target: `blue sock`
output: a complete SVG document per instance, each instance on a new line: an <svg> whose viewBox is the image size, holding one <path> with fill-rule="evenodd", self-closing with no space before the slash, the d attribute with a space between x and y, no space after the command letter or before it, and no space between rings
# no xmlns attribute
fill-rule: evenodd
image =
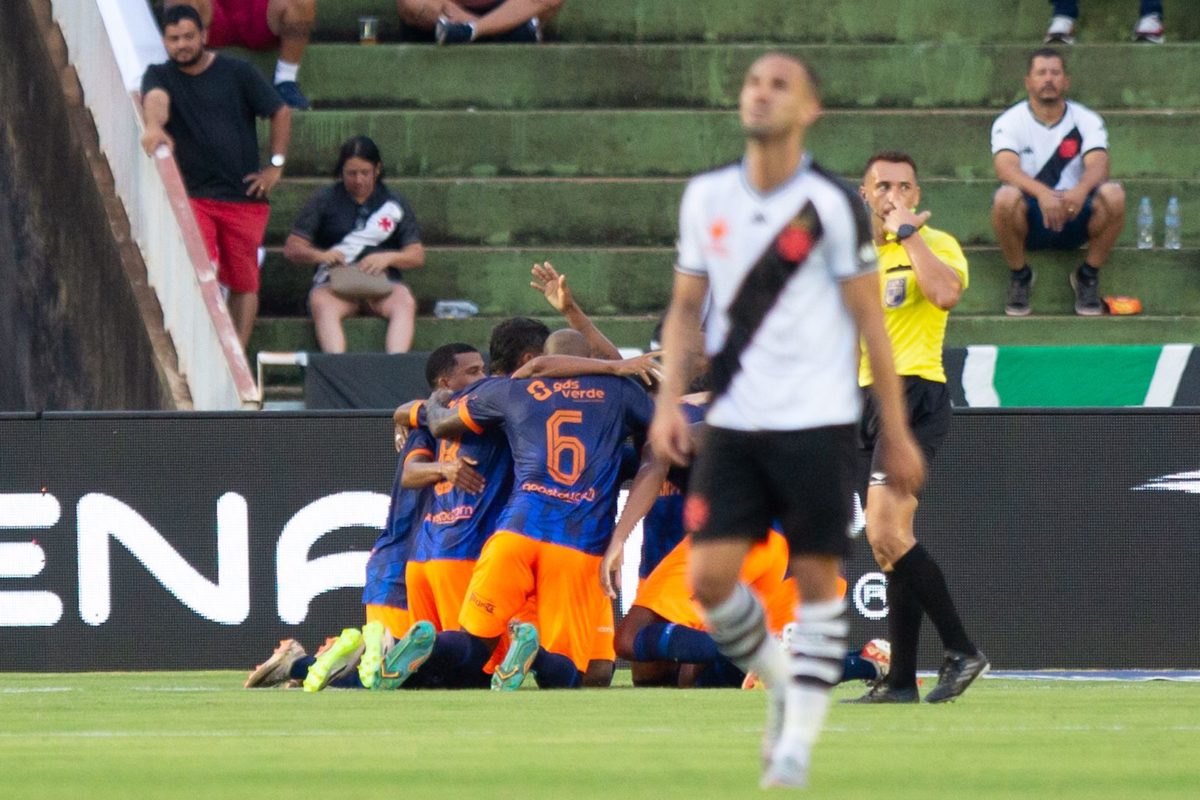
<svg viewBox="0 0 1200 800"><path fill-rule="evenodd" d="M573 662L565 656L539 648L539 652L533 661L531 669L535 672L537 684L540 688L546 689L565 688L577 688L581 685L582 677Z"/></svg>
<svg viewBox="0 0 1200 800"><path fill-rule="evenodd" d="M305 656L297 659L293 663L290 670L290 678L294 680L303 681L306 677L309 669L316 660L315 656Z"/></svg>
<svg viewBox="0 0 1200 800"><path fill-rule="evenodd" d="M634 655L636 661L654 661L667 660L686 663L708 663L718 658L719 654L716 644L707 633L673 623L663 623L648 624L637 633L634 644Z"/></svg>
<svg viewBox="0 0 1200 800"><path fill-rule="evenodd" d="M361 682L357 669L352 669L345 674L329 682L326 687L342 688L361 689L365 688Z"/></svg>
<svg viewBox="0 0 1200 800"><path fill-rule="evenodd" d="M491 655L491 650L484 641L464 631L443 631L437 635L434 646L429 658L421 668L422 672L428 671L441 676L447 688L462 688L477 685L477 676L481 674L484 667Z"/></svg>
<svg viewBox="0 0 1200 800"><path fill-rule="evenodd" d="M874 663L862 657L856 653L852 654L848 653L844 658L841 682L856 680L874 681L878 679L878 672Z"/></svg>
<svg viewBox="0 0 1200 800"><path fill-rule="evenodd" d="M730 661L722 656L718 656L706 665L704 669L696 676L694 687L699 688L740 688L745 678L745 673Z"/></svg>

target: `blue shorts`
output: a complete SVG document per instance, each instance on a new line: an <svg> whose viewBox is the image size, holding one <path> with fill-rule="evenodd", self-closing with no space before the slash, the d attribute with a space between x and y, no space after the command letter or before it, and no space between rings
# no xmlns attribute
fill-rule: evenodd
<svg viewBox="0 0 1200 800"><path fill-rule="evenodd" d="M1048 249L1071 250L1078 249L1089 241L1088 224L1092 215L1094 190L1088 196L1080 213L1066 224L1061 231L1055 232L1045 227L1041 210L1036 198L1026 194L1028 231L1024 244L1028 250L1043 250Z"/></svg>

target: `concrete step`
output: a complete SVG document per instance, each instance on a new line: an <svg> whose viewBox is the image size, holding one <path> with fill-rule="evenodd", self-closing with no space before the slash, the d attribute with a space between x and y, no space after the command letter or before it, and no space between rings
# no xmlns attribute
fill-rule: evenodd
<svg viewBox="0 0 1200 800"><path fill-rule="evenodd" d="M963 347L976 344L1017 345L1095 345L1184 343L1200 341L1200 317L1155 316L1103 317L1084 318L1068 313L1053 315L1037 314L1018 319L997 315L951 315L947 331L946 347Z"/></svg>
<svg viewBox="0 0 1200 800"><path fill-rule="evenodd" d="M396 179L391 186L412 201L427 245L464 245L502 247L580 247L671 246L677 237L678 205L685 181L681 179ZM923 206L934 213L930 224L953 233L963 244L994 244L989 208L996 184L991 180L933 179L923 179ZM1200 243L1200 180L1134 179L1124 182L1129 199L1127 223L1119 242L1132 247L1137 236L1133 224L1138 197L1151 196L1160 221L1168 196L1181 197L1184 245ZM329 180L288 179L276 190L267 235L268 244L281 244L303 203Z"/></svg>
<svg viewBox="0 0 1200 800"><path fill-rule="evenodd" d="M762 45L661 44L549 45L538 47L474 47L450 49L421 45L382 45L318 44L307 50L301 75L302 88L318 108L521 109L574 108L735 108L745 68L765 50ZM781 48L807 60L821 76L824 105L829 108L1003 108L1024 97L1022 82L1032 44L999 44L992 42L924 43L912 44L803 45ZM1200 104L1200 42L1158 47L1130 44L1078 45L1069 52L1073 97L1095 108L1197 108ZM275 53L234 52L273 71Z"/></svg>
<svg viewBox="0 0 1200 800"><path fill-rule="evenodd" d="M522 249L500 248L430 248L425 268L406 273L406 280L418 299L420 313L429 314L438 299L463 298L473 301L484 315L543 315L547 308L542 295L529 287L530 267L535 261L550 260L568 279L568 284L583 308L597 315L662 313L669 300L673 276L674 251L669 248L596 248ZM1119 249L1103 272L1101 287L1103 294L1138 296L1147 312L1159 315L1200 315L1200 252L1194 249L1177 251ZM1009 274L997 248L971 248L966 252L970 265L970 285L953 315L1003 313ZM305 300L311 284L311 270L292 265L274 248L264 262L260 312L269 316L306 316ZM1034 295L1034 311L1066 313L1073 307L1073 295L1066 278L1082 259L1082 253L1051 252L1030 255L1038 277Z"/></svg>
<svg viewBox="0 0 1200 800"><path fill-rule="evenodd" d="M1002 41L1039 45L1051 12L1043 0L1011 0L1001 3L970 3L959 0L892 0L884 12L875 0L752 0L733 4L727 0L689 0L683 3L660 0L567 0L552 30L555 36L566 41L635 41L872 42L891 41L914 42ZM348 41L357 39L357 18L369 13L380 18L382 41L395 41L401 35L394 0L357 0L352 4L328 2L318 4L318 39ZM1129 41L1136 8L1127 0L1091 0L1084 7L1078 32L1079 42ZM1200 24L1190 0L1164 0L1169 42L1200 39Z"/></svg>
<svg viewBox="0 0 1200 800"><path fill-rule="evenodd" d="M744 148L737 114L725 111L630 110L529 112L483 111L393 111L316 111L298 115L293 126L288 171L289 176L324 176L332 173L341 144L353 135L367 134L379 144L388 174L418 177L571 176L641 177L690 175L738 158ZM994 110L895 110L891 111L830 111L812 131L807 144L825 167L842 174L857 175L868 155L880 149L904 149L914 156L923 177L991 178L990 128L997 115ZM1200 112L1106 111L1114 177L1200 177L1200 148L1189 146L1200 119Z"/></svg>

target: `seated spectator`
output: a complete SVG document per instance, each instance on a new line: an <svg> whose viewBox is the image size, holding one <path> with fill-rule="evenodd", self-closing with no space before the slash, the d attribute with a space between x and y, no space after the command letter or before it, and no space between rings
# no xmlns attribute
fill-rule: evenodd
<svg viewBox="0 0 1200 800"><path fill-rule="evenodd" d="M301 210L285 243L284 254L294 264L316 266L309 302L319 344L323 352L340 353L347 349L342 320L362 310L388 319L385 347L388 353L408 352L413 338L416 302L410 290L403 284L400 271L422 267L426 259L415 215L406 199L389 191L382 181L382 160L377 146L369 137L357 136L343 143L335 169L336 183L316 193ZM330 269L350 265L364 276L385 276L388 282L376 298L353 289L347 297L334 292Z"/></svg>
<svg viewBox="0 0 1200 800"><path fill-rule="evenodd" d="M541 40L541 27L553 17L562 5L563 0L438 0L397 0L398 12L404 25L419 31L432 32L438 44L461 44L481 40L519 42L537 42Z"/></svg>
<svg viewBox="0 0 1200 800"><path fill-rule="evenodd" d="M1008 109L994 121L991 136L995 173L1003 185L995 193L992 209L992 223L1003 256L1011 271L1006 313L1011 317L1030 314L1033 272L1025 261L1026 251L1044 249L1076 250L1087 244L1084 262L1069 277L1075 293L1075 313L1088 317L1103 314L1098 288L1099 271L1108 258L1124 225L1125 195L1122 185L1109 180L1108 136L1101 116L1066 97L1070 84L1062 54L1048 47L1032 53L1024 81L1029 98Z"/></svg>
<svg viewBox="0 0 1200 800"><path fill-rule="evenodd" d="M1074 44L1075 26L1079 16L1078 0L1049 0L1053 7L1053 16L1043 41L1048 44ZM1134 41L1156 44L1162 44L1165 40L1163 22L1163 7L1162 0L1139 0L1140 9L1139 18L1134 27L1133 34Z"/></svg>
<svg viewBox="0 0 1200 800"><path fill-rule="evenodd" d="M316 0L164 0L165 9L180 5L192 6L200 14L207 37L207 46L217 49L229 46L239 46L258 51L279 48L273 83L276 90L289 106L304 110L310 107L309 101L299 88L297 80L301 59L310 39L316 16Z"/></svg>

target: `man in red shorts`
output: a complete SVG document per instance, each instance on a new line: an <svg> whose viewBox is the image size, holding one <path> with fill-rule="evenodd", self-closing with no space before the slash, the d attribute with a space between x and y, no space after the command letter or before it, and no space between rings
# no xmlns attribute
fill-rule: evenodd
<svg viewBox="0 0 1200 800"><path fill-rule="evenodd" d="M564 0L397 0L399 16L405 26L419 31L432 32L438 44L463 44L479 40L535 43L541 40L541 27L558 12Z"/></svg>
<svg viewBox="0 0 1200 800"><path fill-rule="evenodd" d="M218 280L229 290L228 309L243 348L248 342L258 310L259 275L257 253L269 217L268 195L281 179L290 136L291 111L251 64L205 49L203 24L195 9L180 4L165 12L163 41L169 61L147 67L142 83L145 129L140 143L150 156L164 145L173 151L210 257L218 266ZM270 165L260 170L255 117L270 118Z"/></svg>
<svg viewBox="0 0 1200 800"><path fill-rule="evenodd" d="M165 10L181 5L190 6L197 11L208 34L207 45L215 49L231 46L239 46L258 51L280 48L273 80L275 89L289 106L303 110L310 108L310 102L300 90L297 81L300 63L311 36L316 16L316 0L165 0Z"/></svg>

